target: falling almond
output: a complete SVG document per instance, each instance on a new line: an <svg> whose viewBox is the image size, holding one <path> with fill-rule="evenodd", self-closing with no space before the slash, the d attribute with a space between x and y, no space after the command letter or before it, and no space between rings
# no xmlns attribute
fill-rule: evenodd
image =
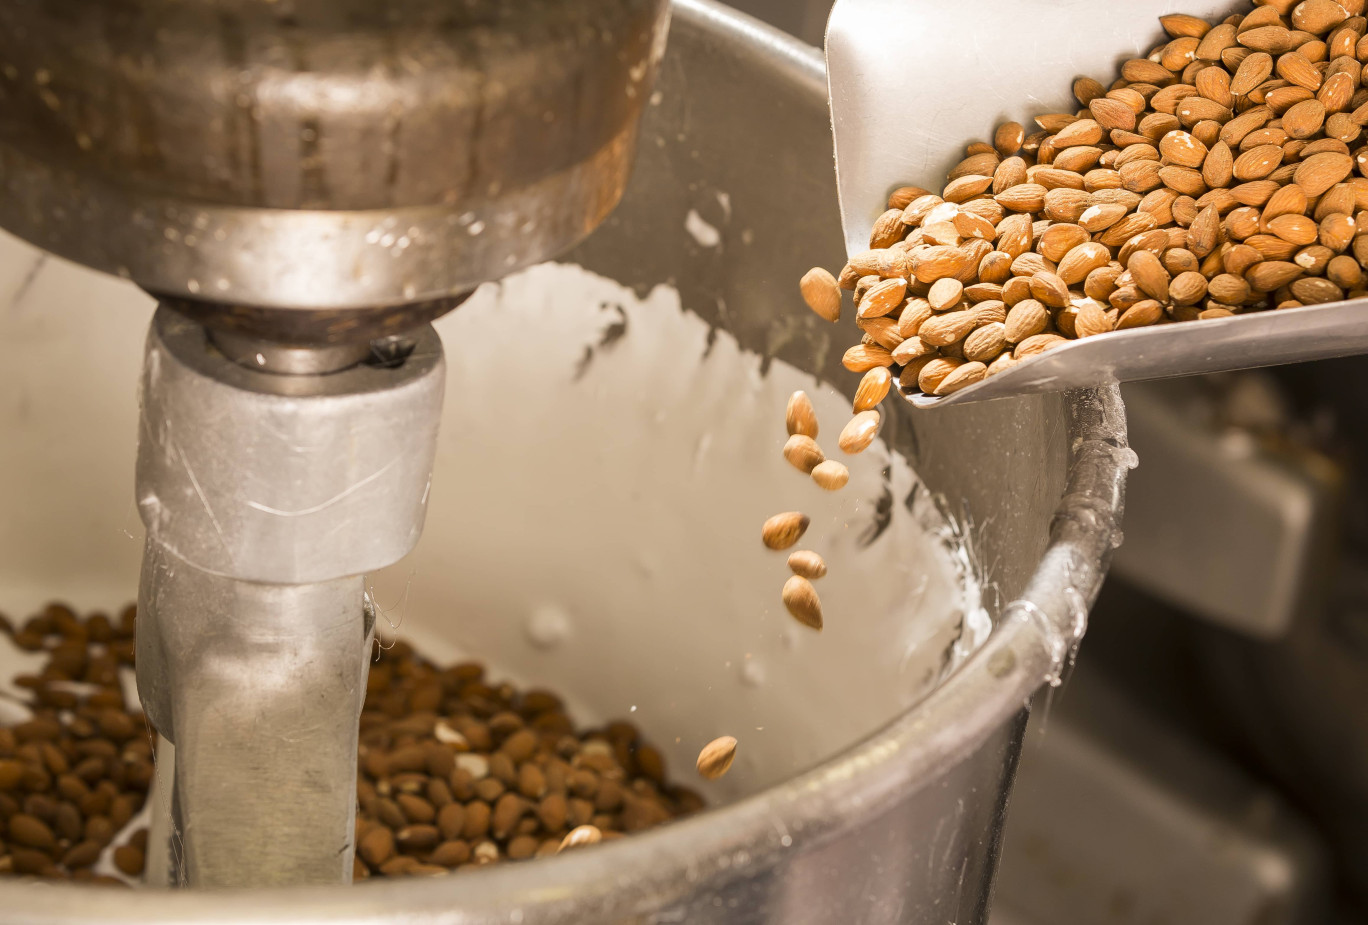
<svg viewBox="0 0 1368 925"><path fill-rule="evenodd" d="M700 751L696 764L699 775L707 780L715 780L727 773L733 763L738 742L733 736L722 736L710 742Z"/></svg>
<svg viewBox="0 0 1368 925"><path fill-rule="evenodd" d="M798 575L794 575L786 581L782 591L782 599L792 616L805 625L820 631L824 625L820 600L814 587L808 579Z"/></svg>
<svg viewBox="0 0 1368 925"><path fill-rule="evenodd" d="M810 522L810 518L799 512L787 512L770 517L762 527L762 538L764 545L773 550L782 550L791 547L802 537Z"/></svg>

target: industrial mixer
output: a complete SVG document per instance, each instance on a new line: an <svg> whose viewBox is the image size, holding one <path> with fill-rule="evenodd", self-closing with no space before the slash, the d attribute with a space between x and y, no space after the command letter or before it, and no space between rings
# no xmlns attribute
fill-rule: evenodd
<svg viewBox="0 0 1368 925"><path fill-rule="evenodd" d="M832 650L831 708L843 721L814 730L770 682L772 719L804 742L750 787L717 794L723 808L631 839L551 860L429 881L362 885L353 894L301 885L344 881L351 868L356 696L371 632L360 574L394 563L416 543L435 454L434 506L448 477L438 447L460 445L462 431L436 432L442 396L440 347L425 325L485 277L503 276L573 244L603 218L626 186L622 204L568 259L642 297L661 282L676 286L680 305L714 332L698 342L701 363L720 336L755 358L759 378L779 362L847 394L853 386L814 320L796 314L788 287L803 269L840 253L824 77L817 53L711 3L679 2L653 89L666 15L658 4L504 4L448 22L421 4L409 20L384 10L226 4L212 23L172 3L155 30L120 6L102 31L59 5L17 5L0 13L25 82L7 77L5 102L27 117L3 127L4 226L53 251L128 277L161 298L146 353L137 499L147 531L139 647L140 695L157 730L175 740L177 820L189 885L292 886L208 898L193 891L93 898L80 891L5 886L6 905L24 920L367 920L419 915L466 921L847 921L853 907L877 921L982 920L1026 701L1067 659L1110 552L1128 454L1117 394L1093 390L919 418L905 410L891 416L884 440L913 464L925 490L898 499L898 517L916 517L947 497L999 593L983 602L997 628L948 680L912 698L896 663L884 679L899 695L880 704L876 686L854 684L909 615L904 601L872 608L863 641ZM639 641L621 651L624 690L671 674L671 652ZM69 29L84 73L45 63L34 21ZM44 423L15 414L13 458L42 471ZM461 508L442 508L443 544L416 550L428 573L447 567ZM456 311L443 331L463 370L483 359ZM167 104L104 124L105 105L156 91ZM140 55L105 54L111 34L146 39ZM644 109L637 168L626 185L637 115ZM479 51L480 78L444 42ZM138 144L164 129L173 140L150 154ZM758 136L771 143L743 158L737 141ZM569 384L549 376L545 402L561 399ZM535 376L535 362L512 359L508 375ZM228 26L247 13L266 17L245 33ZM6 534L3 546L23 561L23 540ZM514 650L496 625L481 639ZM166 68L143 67L158 54L174 55ZM92 370L87 389L114 387Z"/></svg>

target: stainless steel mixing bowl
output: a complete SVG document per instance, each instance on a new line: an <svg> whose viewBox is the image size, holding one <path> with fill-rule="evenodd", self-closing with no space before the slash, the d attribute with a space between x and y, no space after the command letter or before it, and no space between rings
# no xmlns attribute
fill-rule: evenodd
<svg viewBox="0 0 1368 925"><path fill-rule="evenodd" d="M1125 473L1132 460L1117 392L1103 389L995 402L926 415L891 406L882 437L916 469L925 489L888 499L895 517L913 517L936 497L966 532L995 628L985 642L928 695L910 701L907 683L881 687L880 637L892 640L917 611L907 600L877 612L832 612L824 635L783 642L793 631L775 601L771 635L806 659L795 679L776 666L758 699L800 748L749 789L741 762L712 795L718 808L654 831L554 858L430 879L364 883L353 888L272 890L216 895L152 890L124 893L24 884L0 885L4 920L17 923L325 922L336 923L982 923L1029 700L1067 665L1116 540ZM824 76L820 53L708 0L677 0L667 55L643 124L638 166L619 210L569 260L646 298L656 284L671 283L704 337L668 348L754 357L743 381L761 391L778 376L808 375L809 388L853 392L855 381L838 363L845 337L802 308L795 282L810 265L838 266L843 257ZM29 344L0 374L0 392L32 386L33 404L0 402L0 467L29 485L0 497L13 516L0 520L0 593L91 597L103 574L117 589L134 580L138 543L132 536L111 555L101 551L117 523L136 524L131 502L107 500L130 483L131 445L105 445L98 474L80 456L83 440L132 441L127 422L137 350L115 363L116 338L98 337L99 324L130 331L84 303L114 298L116 283L43 263L0 271L0 294L68 303L0 313L0 339ZM441 499L460 472L445 466L440 451L428 528L414 573L412 615L442 607L440 569L464 566L443 532L448 520L476 515ZM512 659L575 699L591 699L551 663L498 649L503 623L482 624L466 613L472 652L500 666ZM676 678L674 662L688 656L665 645L597 667L598 683ZM488 358L477 340L461 338L451 360L454 378ZM444 440L458 446L467 432L451 410L488 396L450 394ZM768 435L776 460L783 433L776 420L737 417L732 427ZM790 470L749 485L752 494L800 490ZM593 329L602 358L616 350L611 305ZM571 386L534 354L547 403ZM602 432L609 453L664 431ZM675 750L674 768L708 729L706 709ZM882 587L889 574L847 572L825 580ZM677 734L642 709L639 722L656 741ZM642 408L675 382L641 379ZM844 632L858 624L868 638L836 659ZM711 683L679 691L719 711ZM672 564L700 587L714 587L688 560ZM630 684L596 706L625 711ZM454 326L470 323L479 296L447 319ZM807 709L819 701L835 707L822 722ZM741 732L743 757L764 733ZM546 324L565 314L548 298ZM58 320L63 306L86 321ZM151 310L130 294L128 311ZM52 369L62 347L68 372ZM827 417L828 438L841 421Z"/></svg>

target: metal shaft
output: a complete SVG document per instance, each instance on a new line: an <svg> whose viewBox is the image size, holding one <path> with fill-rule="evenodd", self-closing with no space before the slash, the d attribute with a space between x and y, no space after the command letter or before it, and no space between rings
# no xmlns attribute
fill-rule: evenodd
<svg viewBox="0 0 1368 925"><path fill-rule="evenodd" d="M175 801L181 884L220 887L347 882L352 874L358 720L364 696L372 623L366 616L363 573L391 564L410 551L421 532L441 406L443 367L440 343L430 328L417 334L414 350L400 363L360 364L328 374L284 376L248 367L256 352L245 350L235 362L214 346L204 329L163 307L153 320L145 361L138 466L138 505L148 532L140 590L138 673L140 695L152 726L176 745Z"/></svg>
<svg viewBox="0 0 1368 925"><path fill-rule="evenodd" d="M180 882L203 887L340 883L351 880L357 723L364 696L369 634L363 615L363 578L351 577L307 585L270 585L217 577L190 567L163 546L148 544L144 566L144 599L139 631L162 649L161 668L177 753L174 782Z"/></svg>

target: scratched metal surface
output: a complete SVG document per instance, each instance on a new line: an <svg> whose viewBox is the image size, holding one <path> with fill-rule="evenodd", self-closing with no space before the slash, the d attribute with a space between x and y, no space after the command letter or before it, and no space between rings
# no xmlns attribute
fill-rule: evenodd
<svg viewBox="0 0 1368 925"><path fill-rule="evenodd" d="M906 182L938 189L968 142L990 138L995 125L1011 119L1027 124L1038 113L1077 109L1070 90L1074 77L1087 74L1109 84L1123 59L1144 53L1164 39L1157 17L1177 11L1217 20L1244 6L1225 0L1127 0L1122 4L1085 0L975 0L838 0L829 22L826 47L841 210L847 249L852 253L866 249L873 221L885 210L888 191ZM908 397L920 409L1117 382L1172 377L1351 355L1368 351L1368 299L1190 324L1117 332L1070 343L951 395Z"/></svg>

